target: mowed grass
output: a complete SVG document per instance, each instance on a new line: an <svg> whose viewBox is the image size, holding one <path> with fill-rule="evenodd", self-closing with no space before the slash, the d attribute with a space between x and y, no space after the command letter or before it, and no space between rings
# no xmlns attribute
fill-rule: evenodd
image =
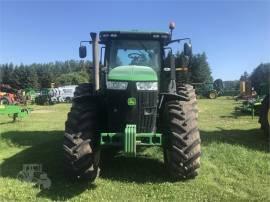
<svg viewBox="0 0 270 202"><path fill-rule="evenodd" d="M251 116L235 113L233 108L238 105L234 100L223 97L215 100L199 99L199 124L202 142L202 152L200 173L198 177L191 180L170 183L163 165L162 149L157 147L149 148L142 148L137 158L129 158L119 155L114 158L110 158L110 152L103 152L100 178L93 184L85 182L71 182L66 179L63 173L62 160L62 143L64 124L70 105L65 103L52 106L34 106L34 111L30 116L16 123L11 123L9 117L0 116L0 130L1 134L0 145L0 201L48 201L55 200L62 201L66 200L73 201L247 201L270 201L270 156L265 138L259 128L258 117L252 120ZM30 183L19 181L16 177L22 166L28 163L39 163L43 165L43 169L52 181L52 187L48 190L42 190Z"/></svg>

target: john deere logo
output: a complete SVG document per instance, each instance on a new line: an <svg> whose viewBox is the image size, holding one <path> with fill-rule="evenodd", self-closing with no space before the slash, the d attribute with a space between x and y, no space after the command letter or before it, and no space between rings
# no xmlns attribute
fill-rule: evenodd
<svg viewBox="0 0 270 202"><path fill-rule="evenodd" d="M131 106L135 106L136 104L136 98L132 97L130 98L128 98L128 105Z"/></svg>

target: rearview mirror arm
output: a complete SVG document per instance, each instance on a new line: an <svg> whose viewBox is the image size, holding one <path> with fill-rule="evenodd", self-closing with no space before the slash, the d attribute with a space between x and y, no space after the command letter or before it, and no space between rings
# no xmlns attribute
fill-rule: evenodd
<svg viewBox="0 0 270 202"><path fill-rule="evenodd" d="M177 39L169 41L166 45L168 45L172 43L178 42L179 43L182 41L187 41L188 40L190 44L191 42L191 38L180 38L182 39Z"/></svg>
<svg viewBox="0 0 270 202"><path fill-rule="evenodd" d="M83 43L87 43L92 44L92 41L80 41L80 45L81 47Z"/></svg>

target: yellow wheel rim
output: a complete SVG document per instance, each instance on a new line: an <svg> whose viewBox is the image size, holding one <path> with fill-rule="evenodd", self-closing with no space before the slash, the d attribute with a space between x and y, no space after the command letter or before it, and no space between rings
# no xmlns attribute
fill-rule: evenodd
<svg viewBox="0 0 270 202"><path fill-rule="evenodd" d="M216 97L215 93L210 93L210 96L208 96L212 99L214 99Z"/></svg>

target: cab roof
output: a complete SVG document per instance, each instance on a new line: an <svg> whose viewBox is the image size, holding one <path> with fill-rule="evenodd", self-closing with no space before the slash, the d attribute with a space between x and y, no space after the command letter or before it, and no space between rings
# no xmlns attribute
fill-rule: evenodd
<svg viewBox="0 0 270 202"><path fill-rule="evenodd" d="M171 36L170 34L166 32L154 31L149 32L143 31L133 30L131 31L101 31L99 34L99 38L101 43L105 43L112 40L119 39L142 40L159 40L165 43L171 40Z"/></svg>

